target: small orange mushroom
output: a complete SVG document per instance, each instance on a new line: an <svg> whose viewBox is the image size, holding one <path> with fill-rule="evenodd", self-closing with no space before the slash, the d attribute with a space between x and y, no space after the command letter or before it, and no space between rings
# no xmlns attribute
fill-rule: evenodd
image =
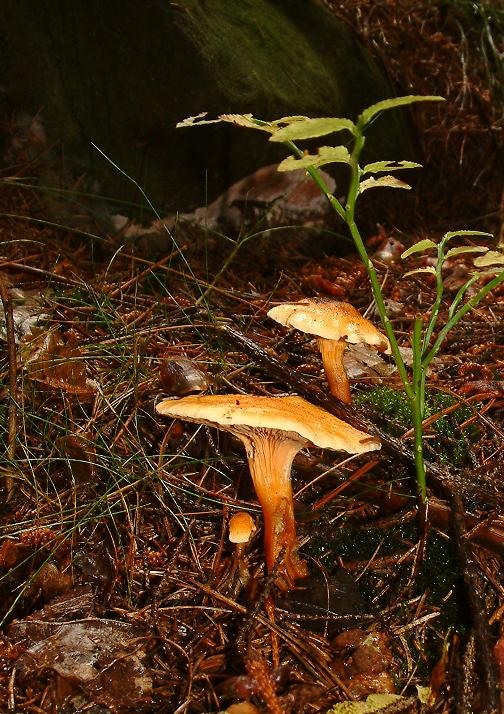
<svg viewBox="0 0 504 714"><path fill-rule="evenodd" d="M165 399L156 406L158 413L208 425L231 432L244 444L255 490L263 512L264 526L264 545L267 567L271 572L283 550L283 559L278 568L277 585L287 591L296 579L307 575L306 563L298 556L291 474L291 465L296 454L305 447L314 446L358 454L378 449L382 446L378 439L356 429L322 409L297 396L275 397L234 394L230 395L195 395L177 399Z"/></svg>
<svg viewBox="0 0 504 714"><path fill-rule="evenodd" d="M248 543L256 528L254 520L250 514L246 512L238 512L232 516L229 522L229 538L230 542L240 545Z"/></svg>
<svg viewBox="0 0 504 714"><path fill-rule="evenodd" d="M390 355L390 342L370 321L365 318L350 304L345 302L327 301L307 298L294 303L284 303L270 309L267 314L272 319L287 327L293 327L305 333L317 336L317 342L331 394L344 403L351 403L350 387L343 361L343 356L347 343L365 343L376 347L378 351L383 351Z"/></svg>
<svg viewBox="0 0 504 714"><path fill-rule="evenodd" d="M244 586L249 582L250 575L245 555L246 547L256 530L256 526L253 517L248 513L242 511L234 514L230 519L229 524L229 541L235 545L233 573L237 570L239 582Z"/></svg>

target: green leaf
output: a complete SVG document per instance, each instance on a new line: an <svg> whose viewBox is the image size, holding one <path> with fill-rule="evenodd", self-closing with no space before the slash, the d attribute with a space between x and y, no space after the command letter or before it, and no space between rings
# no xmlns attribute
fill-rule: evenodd
<svg viewBox="0 0 504 714"><path fill-rule="evenodd" d="M487 276L494 275L494 276L499 275L504 272L504 268L497 265L492 266L485 270L474 271L473 274L479 278L483 276Z"/></svg>
<svg viewBox="0 0 504 714"><path fill-rule="evenodd" d="M176 124L176 128L180 128L192 126L197 126L207 124L218 123L222 120L220 118L211 120L203 120L203 117L207 116L208 112L202 112L196 115L188 117L181 121Z"/></svg>
<svg viewBox="0 0 504 714"><path fill-rule="evenodd" d="M233 124L237 126L265 131L270 133L274 130L270 123L255 119L252 114L224 114L219 116L220 121Z"/></svg>
<svg viewBox="0 0 504 714"><path fill-rule="evenodd" d="M269 140L273 142L283 142L314 138L326 135L335 132L345 130L355 133L356 129L354 124L351 120L342 118L306 118L301 120L293 122L286 126L279 129L275 130Z"/></svg>
<svg viewBox="0 0 504 714"><path fill-rule="evenodd" d="M443 239L442 239L445 243L455 237L466 236L487 236L492 237L492 234L484 231L472 230L466 230L462 229L462 230L448 232L444 234Z"/></svg>
<svg viewBox="0 0 504 714"><path fill-rule="evenodd" d="M407 95L407 96L392 98L381 101L365 109L359 117L358 121L361 126L367 125L375 116L383 111L397 107L408 105L416 102L433 101L445 101L445 97L437 96Z"/></svg>
<svg viewBox="0 0 504 714"><path fill-rule="evenodd" d="M447 258L455 256L460 254L471 253L484 253L488 251L488 248L483 246L460 246L448 250L445 256Z"/></svg>
<svg viewBox="0 0 504 714"><path fill-rule="evenodd" d="M425 273L436 274L436 269L432 266L428 266L430 267L418 268L404 273L403 277L406 277L414 274L421 273Z"/></svg>
<svg viewBox="0 0 504 714"><path fill-rule="evenodd" d="M288 157L281 162L278 167L277 171L288 171L297 170L303 168L314 167L316 168L331 163L350 163L351 159L350 155L346 147L342 146L332 147L329 146L319 147L317 154L305 154L302 158L298 159L294 157Z"/></svg>
<svg viewBox="0 0 504 714"><path fill-rule="evenodd" d="M387 187L404 189L408 190L412 189L410 185L390 175L386 175L377 179L371 177L360 182L359 187L359 192L360 194L369 189L379 187Z"/></svg>
<svg viewBox="0 0 504 714"><path fill-rule="evenodd" d="M301 120L305 120L309 118L309 117L302 115L291 115L293 116L288 116L272 121L271 125L277 128L288 125Z"/></svg>
<svg viewBox="0 0 504 714"><path fill-rule="evenodd" d="M378 173L388 171L395 171L416 168L421 168L422 165L418 163L409 161L381 161L373 163L365 165L362 171L363 174L370 173Z"/></svg>
<svg viewBox="0 0 504 714"><path fill-rule="evenodd" d="M489 250L485 255L475 258L473 262L476 268L485 267L495 265L504 265L504 254L500 252Z"/></svg>
<svg viewBox="0 0 504 714"><path fill-rule="evenodd" d="M252 128L265 131L269 133L273 131L272 125L268 122L260 120L254 118L252 114L226 114L220 115L217 119L207 120L203 119L207 114L207 112L201 112L199 115L191 116L176 124L176 128L195 126L224 122L248 128Z"/></svg>
<svg viewBox="0 0 504 714"><path fill-rule="evenodd" d="M433 248L437 248L437 244L430 239L423 239L412 246L403 252L400 257L404 259L415 253L424 251Z"/></svg>

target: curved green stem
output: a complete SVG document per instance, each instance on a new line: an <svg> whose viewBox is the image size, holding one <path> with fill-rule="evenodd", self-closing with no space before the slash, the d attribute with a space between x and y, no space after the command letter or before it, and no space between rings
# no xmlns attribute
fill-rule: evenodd
<svg viewBox="0 0 504 714"><path fill-rule="evenodd" d="M427 350L435 328L442 300L444 289L442 274L442 269L444 261L444 245L442 241L438 246L438 254L436 264L436 298L431 313L422 344L422 355L424 355Z"/></svg>
<svg viewBox="0 0 504 714"><path fill-rule="evenodd" d="M355 221L355 210L358 197L361 172L359 159L365 140L362 130L358 126L350 162L351 176L345 207L331 194L318 169L310 166L307 171L316 184L326 196L334 209L347 225L355 246L368 274L375 303L384 329L390 344L393 357L410 405L414 430L414 456L418 493L422 506L426 500L426 476L423 452L423 418L425 399L425 371L422 365L422 347L421 340L422 322L418 317L415 322L413 340L414 364L413 382L410 382L391 322L388 316L379 280L374 265L369 257L362 237ZM304 153L292 142L286 142L287 147L300 159ZM442 279L439 275L438 286L437 311L441 302L442 290ZM432 329L434 329L437 313L431 317Z"/></svg>
<svg viewBox="0 0 504 714"><path fill-rule="evenodd" d="M426 369L439 350L445 338L450 331L460 320L463 316L476 307L483 298L496 287L504 281L504 271L503 271L490 281L474 296L467 301L448 321L439 333L432 347L422 361L423 368Z"/></svg>
<svg viewBox="0 0 504 714"><path fill-rule="evenodd" d="M453 300L448 312L448 318L451 319L455 313L459 305L468 289L480 278L479 274L474 275L460 287L454 299Z"/></svg>
<svg viewBox="0 0 504 714"><path fill-rule="evenodd" d="M352 221L348 226L358 252L360 257L366 268L371 284L374 300L387 337L390 343L393 357L396 364L401 381L409 399L414 397L411 385L409 381L405 365L389 318L386 309L379 280L374 266L368 255L360 233L354 221Z"/></svg>
<svg viewBox="0 0 504 714"><path fill-rule="evenodd" d="M416 317L414 321L412 340L413 364L413 382L412 387L414 395L410 402L414 432L414 457L417 480L417 489L419 498L421 503L425 503L427 499L426 484L426 475L423 451L423 421L425 409L425 370L422 366L422 332L423 324L420 317Z"/></svg>
<svg viewBox="0 0 504 714"><path fill-rule="evenodd" d="M318 169L314 167L307 167L306 170L314 182L326 197L332 207L345 222L346 218L345 210L338 199L333 195L323 178ZM283 143L297 158L302 158L304 155L301 149L292 141L288 141Z"/></svg>

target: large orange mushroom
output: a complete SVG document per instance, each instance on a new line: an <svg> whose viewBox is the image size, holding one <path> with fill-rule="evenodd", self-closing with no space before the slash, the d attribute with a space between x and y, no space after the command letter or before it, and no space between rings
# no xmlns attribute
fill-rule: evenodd
<svg viewBox="0 0 504 714"><path fill-rule="evenodd" d="M313 446L357 454L380 449L381 444L378 439L354 428L325 411L296 396L275 397L234 394L230 395L194 395L179 399L165 399L155 407L160 414L179 418L229 431L242 441L245 447L250 470L256 493L263 512L264 524L264 547L268 571L273 569L282 551L284 551L283 559L278 568L277 584L284 590L291 588L295 579L306 576L307 572L306 564L298 554L291 475L291 465L296 454L305 447Z"/></svg>

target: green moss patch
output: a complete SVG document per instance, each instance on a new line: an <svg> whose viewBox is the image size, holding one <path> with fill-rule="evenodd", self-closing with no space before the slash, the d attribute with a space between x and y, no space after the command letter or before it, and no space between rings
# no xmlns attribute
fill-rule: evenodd
<svg viewBox="0 0 504 714"><path fill-rule="evenodd" d="M430 426L426 428L426 445L435 452L440 463L461 467L468 457L468 443L477 437L478 431L474 425L469 426L461 432L461 425L475 413L469 406L461 404L454 410L438 419ZM355 403L373 406L382 418L382 426L393 436L399 437L412 426L410 409L405 393L383 386L378 386L356 396ZM439 392L429 392L426 397L425 414L426 419L459 403L458 399L450 394Z"/></svg>

